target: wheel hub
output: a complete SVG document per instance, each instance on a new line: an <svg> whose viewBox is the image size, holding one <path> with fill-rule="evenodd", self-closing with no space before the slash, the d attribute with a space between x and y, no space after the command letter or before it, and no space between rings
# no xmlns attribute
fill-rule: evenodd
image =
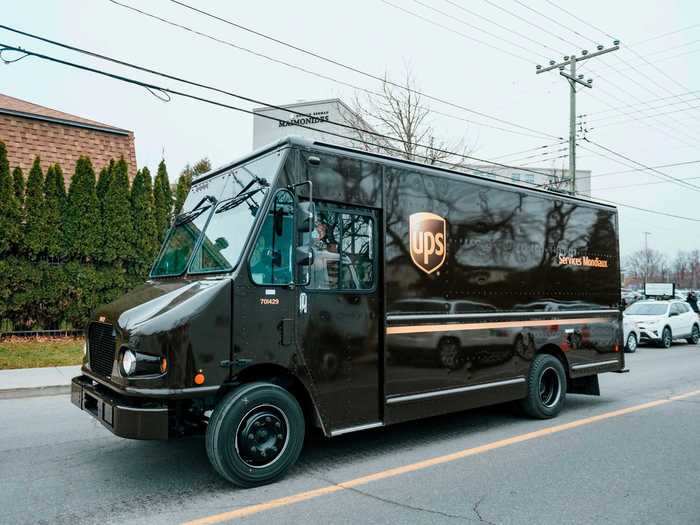
<svg viewBox="0 0 700 525"><path fill-rule="evenodd" d="M561 384L557 372L552 368L546 368L540 377L539 386L539 391L540 399L546 407L550 408L557 403L561 394Z"/></svg>
<svg viewBox="0 0 700 525"><path fill-rule="evenodd" d="M275 461L281 454L286 445L288 436L288 428L286 416L276 407L268 406L262 406L252 410L242 419L237 432L235 445L241 459L250 466L258 468L267 466Z"/></svg>

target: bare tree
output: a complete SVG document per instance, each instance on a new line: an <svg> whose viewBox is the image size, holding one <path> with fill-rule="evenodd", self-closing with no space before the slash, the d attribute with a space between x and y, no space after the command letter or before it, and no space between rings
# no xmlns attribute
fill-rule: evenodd
<svg viewBox="0 0 700 525"><path fill-rule="evenodd" d="M644 282L650 282L656 280L667 280L670 276L670 268L665 255L657 250L648 249L646 250L639 250L628 257L625 265L628 273Z"/></svg>
<svg viewBox="0 0 700 525"><path fill-rule="evenodd" d="M405 77L402 83L403 89L388 81L385 75L381 94L373 95L355 93L353 108L355 115L347 116L354 128L362 128L355 133L359 140L365 142L358 145L365 150L379 152L433 165L439 164L457 168L465 167L469 149L465 145L465 138L452 142L439 138L436 134L430 119L431 111L420 94L410 69L406 69ZM392 139L386 140L364 131L368 128Z"/></svg>

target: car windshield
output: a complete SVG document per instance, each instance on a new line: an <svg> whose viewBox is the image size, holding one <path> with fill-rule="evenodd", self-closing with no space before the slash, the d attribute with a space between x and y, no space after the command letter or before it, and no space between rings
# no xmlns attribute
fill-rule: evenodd
<svg viewBox="0 0 700 525"><path fill-rule="evenodd" d="M636 303L631 306L625 310L625 314L636 315L664 315L667 311L669 305L662 303Z"/></svg>
<svg viewBox="0 0 700 525"><path fill-rule="evenodd" d="M175 276L184 273L205 273L231 271L237 264L269 186L276 174L283 152L276 151L214 177L193 185L184 203L182 213L175 218L166 238L160 254L151 272L151 277Z"/></svg>

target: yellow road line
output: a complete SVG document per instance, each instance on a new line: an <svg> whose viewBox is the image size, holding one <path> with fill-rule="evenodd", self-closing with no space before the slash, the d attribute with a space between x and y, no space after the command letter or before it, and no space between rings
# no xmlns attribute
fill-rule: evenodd
<svg viewBox="0 0 700 525"><path fill-rule="evenodd" d="M618 417L667 404L676 401L700 395L700 389L664 399L657 400L565 423L518 435L479 446L466 449L453 453L386 470L340 483L253 505L189 521L185 525L208 525L245 517L273 509L287 506L381 480L417 471L516 444L613 418Z"/></svg>

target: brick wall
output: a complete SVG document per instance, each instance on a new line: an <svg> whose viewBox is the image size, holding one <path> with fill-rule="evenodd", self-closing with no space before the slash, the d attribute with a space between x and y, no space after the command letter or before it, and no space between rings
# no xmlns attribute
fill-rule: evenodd
<svg viewBox="0 0 700 525"><path fill-rule="evenodd" d="M60 163L68 186L79 156L89 156L97 174L112 158L117 159L123 155L129 166L129 178L133 179L136 172L136 163L134 137L131 131L127 135L100 131L16 116L0 114L0 140L6 144L11 169L18 165L22 168L26 177L36 155L40 156L44 172L49 164Z"/></svg>

